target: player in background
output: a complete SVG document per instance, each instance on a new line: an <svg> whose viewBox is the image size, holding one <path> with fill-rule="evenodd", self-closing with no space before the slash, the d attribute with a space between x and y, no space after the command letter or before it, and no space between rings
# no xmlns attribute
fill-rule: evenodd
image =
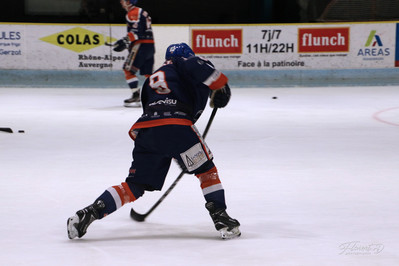
<svg viewBox="0 0 399 266"><path fill-rule="evenodd" d="M194 125L206 106L208 98L210 98L210 106L214 108L223 108L228 104L231 94L227 77L219 71L208 61L196 56L189 46L184 43L170 45L166 52L164 65L151 75L145 82L142 89L141 99L143 110L142 116L134 123L129 132L130 137L136 142L132 153L133 159L128 176L125 181L118 185L110 187L91 204L68 219L67 225L69 238L82 237L86 232L87 228L94 220L101 219L115 211L126 203L133 202L143 195L145 191L161 190L170 166L172 159L176 160L186 173L197 175L206 202L205 207L209 212L216 228L223 239L235 238L241 235L239 228L240 223L227 214L224 190L216 167L213 162L213 156L207 145Z"/></svg>
<svg viewBox="0 0 399 266"><path fill-rule="evenodd" d="M121 52L127 49L129 53L125 62L124 61L123 69L127 83L132 92L132 96L124 101L124 106L126 107L139 106L140 102L140 96L139 81L136 74L140 71L140 75L147 77L152 74L154 62L155 47L154 43L153 32L151 26L151 18L147 12L141 8L136 6L138 0L121 0L120 2L122 6L127 12L126 16L127 30L127 35L116 42L116 46L113 50L117 52Z"/></svg>

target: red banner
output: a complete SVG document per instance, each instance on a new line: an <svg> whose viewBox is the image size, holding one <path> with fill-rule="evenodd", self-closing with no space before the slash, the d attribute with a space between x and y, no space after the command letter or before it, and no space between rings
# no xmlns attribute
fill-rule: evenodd
<svg viewBox="0 0 399 266"><path fill-rule="evenodd" d="M242 29L227 29L223 30L217 29L202 29L200 30L192 30L192 47L193 51L197 54L242 54Z"/></svg>
<svg viewBox="0 0 399 266"><path fill-rule="evenodd" d="M307 53L330 52L349 52L349 46L350 40L349 33L350 31L348 26L343 28L298 28L298 53Z"/></svg>

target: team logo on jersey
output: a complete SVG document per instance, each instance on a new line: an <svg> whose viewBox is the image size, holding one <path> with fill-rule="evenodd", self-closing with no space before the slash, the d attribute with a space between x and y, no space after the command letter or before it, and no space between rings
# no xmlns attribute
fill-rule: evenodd
<svg viewBox="0 0 399 266"><path fill-rule="evenodd" d="M80 27L77 27L61 32L53 34L49 36L39 39L43 41L57 46L77 52L81 52L92 49L96 47L104 45L105 42L113 42L118 41L114 38L107 37L102 34L95 32Z"/></svg>
<svg viewBox="0 0 399 266"><path fill-rule="evenodd" d="M350 36L350 31L349 27L345 27L341 28L298 28L298 53L319 53L344 52L349 52Z"/></svg>
<svg viewBox="0 0 399 266"><path fill-rule="evenodd" d="M175 106L177 105L177 101L176 99L172 99L166 98L167 99L159 100L155 101L151 103L149 103L149 106L162 105Z"/></svg>
<svg viewBox="0 0 399 266"><path fill-rule="evenodd" d="M216 29L192 29L192 46L194 53L199 54L242 54L242 29L228 29L224 30Z"/></svg>

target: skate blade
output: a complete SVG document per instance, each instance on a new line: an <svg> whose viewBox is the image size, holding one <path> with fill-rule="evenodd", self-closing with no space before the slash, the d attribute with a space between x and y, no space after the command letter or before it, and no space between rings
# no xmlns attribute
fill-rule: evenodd
<svg viewBox="0 0 399 266"><path fill-rule="evenodd" d="M74 216L69 218L67 222L67 231L69 239L73 239L77 237L78 237L78 232L75 226L73 226L79 222L79 219L77 215Z"/></svg>
<svg viewBox="0 0 399 266"><path fill-rule="evenodd" d="M141 106L141 102L133 102L131 103L124 103L124 107L131 108L140 108Z"/></svg>
<svg viewBox="0 0 399 266"><path fill-rule="evenodd" d="M239 227L236 227L232 229L229 231L227 227L219 230L220 236L222 239L227 240L237 238L241 236L241 231L240 233Z"/></svg>

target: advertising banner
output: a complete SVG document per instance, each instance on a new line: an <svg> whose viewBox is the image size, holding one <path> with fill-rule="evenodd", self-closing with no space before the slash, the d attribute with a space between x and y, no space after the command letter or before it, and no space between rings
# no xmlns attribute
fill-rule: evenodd
<svg viewBox="0 0 399 266"><path fill-rule="evenodd" d="M26 59L26 44L25 27L22 25L0 25L0 69L11 69L24 68Z"/></svg>
<svg viewBox="0 0 399 266"><path fill-rule="evenodd" d="M104 45L105 42L114 42L119 38L126 35L125 28L121 27L113 27L111 32L110 27L98 26L58 25L42 24L44 25L22 25L0 26L3 37L0 41L0 59L0 68L15 69L46 69L63 70L67 69L80 70L109 70L117 66L120 70L126 55L113 52L111 48ZM111 33L115 34L116 38L112 37Z"/></svg>
<svg viewBox="0 0 399 266"><path fill-rule="evenodd" d="M162 64L166 47L172 43L187 42L197 55L210 59L221 70L246 70L337 69L392 68L399 65L398 38L399 26L395 23L363 23L347 24L339 23L337 24L262 25L224 25L210 26L206 25L184 26L153 26L156 46L155 69ZM69 70L95 70L100 71L121 70L127 55L127 51L116 53L104 42L114 42L126 35L126 27L122 25L29 24L10 24L0 23L0 69Z"/></svg>
<svg viewBox="0 0 399 266"><path fill-rule="evenodd" d="M191 42L194 52L213 61L219 68L232 70L245 69L331 69L354 68L389 68L395 66L396 27L394 23L366 23L362 24L325 24L321 25L315 24L293 25L270 25L214 27L191 27Z"/></svg>
<svg viewBox="0 0 399 266"><path fill-rule="evenodd" d="M71 70L97 70L104 71L114 70L121 71L124 62L128 54L127 50L120 52L114 52L110 46L105 46L105 42L114 42L126 35L126 25L96 25L52 24L10 24L0 23L0 69ZM153 26L155 38L156 51L155 58L155 68L159 67L164 61L164 56L167 46L172 43L183 42L189 43L189 26Z"/></svg>

